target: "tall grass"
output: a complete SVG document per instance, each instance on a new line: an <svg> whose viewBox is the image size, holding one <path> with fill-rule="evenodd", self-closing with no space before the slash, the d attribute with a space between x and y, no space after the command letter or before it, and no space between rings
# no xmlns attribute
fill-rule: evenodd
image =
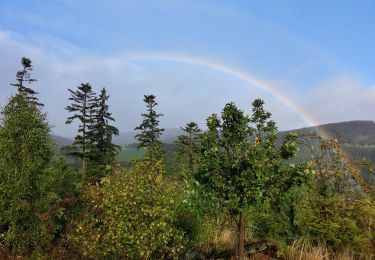
<svg viewBox="0 0 375 260"><path fill-rule="evenodd" d="M289 247L285 256L285 260L352 260L356 259L349 250L345 250L341 252L337 253L330 252L325 245L315 245L305 238L300 238L292 243ZM367 259L372 259L370 258L364 258Z"/></svg>

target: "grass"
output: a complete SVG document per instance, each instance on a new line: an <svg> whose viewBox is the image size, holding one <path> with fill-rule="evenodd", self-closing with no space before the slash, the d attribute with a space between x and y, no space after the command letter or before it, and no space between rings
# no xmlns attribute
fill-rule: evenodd
<svg viewBox="0 0 375 260"><path fill-rule="evenodd" d="M343 260L366 259L372 259L372 256L356 258L349 250L344 250L340 252L331 252L326 246L322 245L314 245L306 239L300 238L292 243L289 249L285 258L287 260Z"/></svg>
<svg viewBox="0 0 375 260"><path fill-rule="evenodd" d="M122 149L117 156L117 159L121 162L129 163L130 162L135 159L139 159L143 158L145 153L144 150L135 148L122 148Z"/></svg>
<svg viewBox="0 0 375 260"><path fill-rule="evenodd" d="M288 253L286 257L286 260L304 260L302 259L311 260L330 260L328 250L325 246L320 245L318 246L313 246L308 240L304 239L300 239L295 241L294 241L290 247L289 248Z"/></svg>

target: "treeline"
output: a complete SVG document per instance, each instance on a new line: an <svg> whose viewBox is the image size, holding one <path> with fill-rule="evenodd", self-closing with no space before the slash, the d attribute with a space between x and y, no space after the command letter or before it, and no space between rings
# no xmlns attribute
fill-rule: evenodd
<svg viewBox="0 0 375 260"><path fill-rule="evenodd" d="M57 156L49 135L50 129L43 107L31 85L36 81L31 78L32 63L28 58L22 58L22 69L16 74L16 93L1 110L2 118L0 129L0 258L15 257L50 259L78 259L83 258L106 259L157 259L172 258L195 259L216 258L275 257L287 259L305 259L314 256L318 259L336 258L372 259L374 244L373 222L375 217L374 188L363 181L359 167L347 161L338 142L311 135L285 134L281 142L277 141L277 126L271 119L271 113L264 109L264 102L259 99L253 100L251 116L237 108L234 103L228 103L219 115L213 114L207 118L207 131L202 131L194 121L180 129L185 133L177 138L175 151L168 154L160 138L164 130L158 126L163 115L157 112L157 104L155 95L144 95L146 110L141 116L141 124L136 127L139 149L145 149L145 158L136 160L128 167L121 167L115 159L120 147L113 144L112 137L118 134L108 104L109 95L104 87L97 96L89 83L83 83L74 90L70 89L67 124L77 120L79 124L73 145L63 148L64 152L75 157L81 166L77 170ZM300 163L291 161L298 155L301 144L310 149L310 159Z"/></svg>

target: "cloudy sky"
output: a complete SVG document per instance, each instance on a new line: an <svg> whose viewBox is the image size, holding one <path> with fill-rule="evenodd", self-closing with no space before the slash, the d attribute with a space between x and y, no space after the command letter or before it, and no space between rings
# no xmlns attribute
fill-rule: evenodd
<svg viewBox="0 0 375 260"><path fill-rule="evenodd" d="M104 1L85 0L49 1L0 1L0 104L2 107L15 88L8 84L15 81L15 75L20 66L20 57L25 56L32 60L34 66L33 77L39 80L33 87L39 92L54 133L65 136L74 136L74 127L64 125L67 113L64 109L68 103L68 88L74 88L82 82L90 82L97 92L105 86L111 95L111 109L121 132L130 131L141 122L140 114L146 109L142 100L144 94L156 94L159 105L159 111L165 114L161 125L165 127L179 127L190 121L197 121L203 128L206 117L212 113L219 113L226 103L232 101L250 114L252 99L259 97L266 101L266 107L272 114L280 129L288 129L322 123L364 119L374 121L375 113L375 15L375 1L275 1L170 0Z"/></svg>

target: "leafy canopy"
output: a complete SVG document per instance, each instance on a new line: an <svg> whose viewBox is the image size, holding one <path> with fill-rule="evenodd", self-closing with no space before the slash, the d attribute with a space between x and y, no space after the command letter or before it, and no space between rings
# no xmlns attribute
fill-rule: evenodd
<svg viewBox="0 0 375 260"><path fill-rule="evenodd" d="M43 239L42 221L39 214L40 213L39 202L41 198L41 182L44 177L44 171L51 159L54 151L52 143L49 136L50 128L46 120L46 115L40 111L38 105L28 99L22 94L18 94L9 100L2 112L2 125L0 128L0 242L6 244L16 252L25 252L34 246L41 243Z"/></svg>

